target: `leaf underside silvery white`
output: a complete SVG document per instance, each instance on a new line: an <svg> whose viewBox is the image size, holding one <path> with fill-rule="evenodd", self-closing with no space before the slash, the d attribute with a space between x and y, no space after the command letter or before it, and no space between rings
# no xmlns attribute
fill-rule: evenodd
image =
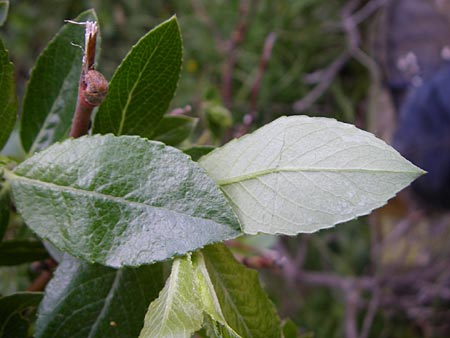
<svg viewBox="0 0 450 338"><path fill-rule="evenodd" d="M365 214L383 205L398 192L424 172L405 159L394 149L373 135L348 124L338 122L332 119L301 116L289 116L280 118L249 135L232 141L200 159L199 163L217 183L228 198L243 227L244 233L253 234L260 232L276 234L310 233Z"/></svg>

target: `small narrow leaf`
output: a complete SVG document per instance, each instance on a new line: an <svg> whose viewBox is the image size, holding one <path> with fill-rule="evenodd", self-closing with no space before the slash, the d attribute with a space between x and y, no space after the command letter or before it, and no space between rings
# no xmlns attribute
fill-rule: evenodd
<svg viewBox="0 0 450 338"><path fill-rule="evenodd" d="M349 125L330 119L301 116L281 117L251 134L232 141L202 158L199 163L217 183L230 201L243 226L244 233L254 234L258 232L292 234L317 231L368 213L372 210L383 205L400 190L424 172L403 158L392 148L371 134Z"/></svg>
<svg viewBox="0 0 450 338"><path fill-rule="evenodd" d="M0 39L0 151L7 141L15 125L17 109L17 101L14 76L14 71L12 63L9 60L8 52L4 47L2 42Z"/></svg>
<svg viewBox="0 0 450 338"><path fill-rule="evenodd" d="M196 163L180 151L157 142L131 136L96 135L92 137L88 136L54 145L19 165L14 172L6 172L6 178L10 180L13 197L18 210L30 228L61 250L83 259L115 267L140 265L162 260L191 251L211 243L225 240L240 235L240 225L227 201L217 186Z"/></svg>
<svg viewBox="0 0 450 338"><path fill-rule="evenodd" d="M43 300L39 308L35 337L40 338L52 338L69 337L73 338L136 337L142 328L145 313L151 301L156 298L163 285L163 273L162 265L158 264L136 268L125 268L117 270L99 265L92 265L65 255L48 286Z"/></svg>
<svg viewBox="0 0 450 338"><path fill-rule="evenodd" d="M197 122L196 118L185 116L177 116L165 115L159 123L154 132L151 138L155 140L161 141L167 145L175 146L179 144L187 138L188 138L191 133Z"/></svg>
<svg viewBox="0 0 450 338"><path fill-rule="evenodd" d="M193 260L199 282L200 290L206 313L219 324L214 330L223 333L225 337L251 337L256 338L281 337L280 323L274 307L259 283L257 272L246 268L236 261L226 246L222 244L215 244L207 247L196 253Z"/></svg>
<svg viewBox="0 0 450 338"><path fill-rule="evenodd" d="M109 92L104 102L100 107L94 122L93 133L123 135L138 135L149 138L157 126L166 111L173 96L177 85L181 68L182 46L180 31L176 17L172 17L149 32L135 45L123 61L115 73L109 86Z"/></svg>
<svg viewBox="0 0 450 338"><path fill-rule="evenodd" d="M75 45L84 46L84 27L67 23L59 32L40 55L32 71L31 76L24 99L20 134L23 146L27 152L32 153L43 149L67 136L70 128L75 108L82 61L82 50ZM79 15L74 21L97 21L95 10L88 10Z"/></svg>
<svg viewBox="0 0 450 338"><path fill-rule="evenodd" d="M43 293L21 292L0 298L0 338L22 337L26 337L31 323L31 318L34 311L29 311L25 312L25 310L34 310L42 299Z"/></svg>
<svg viewBox="0 0 450 338"><path fill-rule="evenodd" d="M6 21L8 15L9 7L9 0L0 0L0 26L2 26Z"/></svg>
<svg viewBox="0 0 450 338"><path fill-rule="evenodd" d="M32 262L36 261L43 260L49 257L49 256L45 248L41 242L35 241L11 240L13 241L5 241L0 244L0 266L13 265L18 265L23 263Z"/></svg>
<svg viewBox="0 0 450 338"><path fill-rule="evenodd" d="M161 337L168 338L189 338L196 331L200 329L203 321L203 308L198 293L196 280L190 256L188 255L184 257L175 259L172 266L171 274L159 296L150 306L145 317L144 325L139 338L157 338Z"/></svg>

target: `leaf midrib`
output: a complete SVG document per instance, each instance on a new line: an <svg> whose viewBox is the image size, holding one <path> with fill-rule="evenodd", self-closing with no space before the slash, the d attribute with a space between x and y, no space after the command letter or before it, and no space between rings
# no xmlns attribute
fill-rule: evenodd
<svg viewBox="0 0 450 338"><path fill-rule="evenodd" d="M192 215L188 213L185 213L175 210L143 203L143 202L132 201L124 198L100 193L93 191L79 189L69 186L65 186L59 185L52 183L30 178L23 176L17 175L11 171L5 170L5 176L8 180L13 181L15 180L29 182L38 185L51 188L57 188L57 190L71 192L78 194L82 194L99 198L105 199L119 203L139 206L140 207L160 209L163 210L181 215L191 217L195 219L208 220L212 222L217 223L214 219L205 218Z"/></svg>
<svg viewBox="0 0 450 338"><path fill-rule="evenodd" d="M224 179L216 180L216 182L219 186L223 186L257 178L261 176L278 173L285 172L320 172L343 173L369 173L392 174L411 174L416 175L421 174L416 171L400 170L369 169L347 168L292 168L286 167L284 168L273 168L251 172L251 173L235 176L228 178Z"/></svg>
<svg viewBox="0 0 450 338"><path fill-rule="evenodd" d="M121 276L122 278L123 269L119 269L116 273L114 280L108 293L106 297L103 305L102 308L90 330L88 338L95 337L98 328L105 316L113 299L115 293L118 288L119 288L120 284Z"/></svg>
<svg viewBox="0 0 450 338"><path fill-rule="evenodd" d="M230 326L225 317L222 310L221 305L218 299L216 289L215 291L214 285L211 280L209 272L206 266L205 259L203 253L200 251L198 254L198 264L200 271L203 275L208 290L213 302L213 305L219 316L219 319L224 322L217 321L220 323L235 335L238 337L242 336L238 333ZM239 319L244 325L247 328L245 320L241 318L239 310L235 312L239 314ZM233 301L231 300L234 309L237 310L237 309ZM215 320L210 313L209 315L213 320ZM225 288L223 284L221 283L222 288Z"/></svg>
<svg viewBox="0 0 450 338"><path fill-rule="evenodd" d="M49 112L46 117L39 129L39 131L32 144L27 154L33 154L36 150L37 147L48 130L48 126L53 116L57 115L59 114L55 114L55 107L57 104L58 98L62 96L61 94L66 90L65 84L71 81L69 77L74 69L72 67L64 76L64 80L60 86L60 88L55 98L55 99L51 105ZM75 57L71 65L74 66L76 61Z"/></svg>
<svg viewBox="0 0 450 338"><path fill-rule="evenodd" d="M118 131L117 135L122 135L122 133L126 118L128 112L128 108L132 100L134 91L135 91L140 81L143 74L147 68L149 63L152 59L154 55L157 51L163 39L169 30L168 27L163 33L160 38L158 42L142 68L141 72L139 74L128 95L127 101L122 111L122 116L120 122Z"/></svg>

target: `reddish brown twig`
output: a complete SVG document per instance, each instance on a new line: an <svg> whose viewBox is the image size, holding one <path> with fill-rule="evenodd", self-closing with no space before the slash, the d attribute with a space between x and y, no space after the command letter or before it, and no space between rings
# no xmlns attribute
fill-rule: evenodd
<svg viewBox="0 0 450 338"><path fill-rule="evenodd" d="M245 134L249 131L250 127L256 119L258 114L257 109L257 102L259 94L261 83L269 60L272 54L273 47L275 43L277 35L272 31L267 37L265 41L263 51L260 60L258 68L258 72L255 79L251 89L251 93L249 107L249 113L244 116L244 119L242 124L235 136L235 137L239 137Z"/></svg>
<svg viewBox="0 0 450 338"><path fill-rule="evenodd" d="M70 136L76 138L88 133L91 114L93 109L101 104L106 96L108 88L108 83L101 73L94 69L95 61L96 37L97 39L98 28L96 22L76 23L78 24L86 24L85 37L85 53L83 57L82 70L80 77L77 103L71 130L70 132Z"/></svg>
<svg viewBox="0 0 450 338"><path fill-rule="evenodd" d="M232 34L231 37L227 43L226 52L227 62L224 64L222 76L222 98L225 106L230 109L232 107L233 75L237 59L237 49L244 40L248 29L249 14L251 10L254 1L250 0L240 2L238 21Z"/></svg>
<svg viewBox="0 0 450 338"><path fill-rule="evenodd" d="M325 92L330 86L334 79L338 73L347 62L350 58L349 52L345 51L332 63L323 71L322 71L319 83L306 95L301 99L293 103L293 109L295 113L299 113L304 111L310 108Z"/></svg>

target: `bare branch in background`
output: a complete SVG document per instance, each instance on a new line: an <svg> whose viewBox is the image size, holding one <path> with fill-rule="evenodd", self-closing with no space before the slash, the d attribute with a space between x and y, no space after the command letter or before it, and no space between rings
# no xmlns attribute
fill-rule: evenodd
<svg viewBox="0 0 450 338"><path fill-rule="evenodd" d="M256 0L245 0L240 3L238 18L235 28L230 38L227 42L225 56L227 61L224 65L222 76L222 98L225 106L230 109L232 107L233 77L233 73L236 65L238 52L238 48L245 39L248 30L250 14L256 3Z"/></svg>
<svg viewBox="0 0 450 338"><path fill-rule="evenodd" d="M317 85L303 98L293 103L293 112L299 113L309 109L329 88L337 74L342 68L352 57L356 59L368 69L373 80L377 81L379 76L376 63L360 47L360 34L357 26L368 18L388 2L390 0L371 0L363 7L358 11L356 11L362 1L359 0L349 0L341 12L342 19L341 24L346 34L348 47L338 58L325 69L319 72L320 78Z"/></svg>
<svg viewBox="0 0 450 338"><path fill-rule="evenodd" d="M331 64L327 68L321 72L321 77L319 83L304 97L293 104L293 110L296 114L304 111L310 108L325 92L329 88L337 74L347 62L350 58L349 54L345 51Z"/></svg>
<svg viewBox="0 0 450 338"><path fill-rule="evenodd" d="M190 3L194 11L196 17L205 24L212 33L215 39L218 48L221 52L225 52L225 42L219 30L207 12L202 1L203 0L191 0Z"/></svg>
<svg viewBox="0 0 450 338"><path fill-rule="evenodd" d="M258 114L257 107L257 102L259 95L261 83L268 63L271 57L273 48L277 37L275 32L272 32L266 37L262 54L260 60L257 74L251 89L251 94L249 106L249 112L244 116L244 120L242 125L238 129L237 133L234 137L239 137L245 134L249 131L250 127L256 119Z"/></svg>

